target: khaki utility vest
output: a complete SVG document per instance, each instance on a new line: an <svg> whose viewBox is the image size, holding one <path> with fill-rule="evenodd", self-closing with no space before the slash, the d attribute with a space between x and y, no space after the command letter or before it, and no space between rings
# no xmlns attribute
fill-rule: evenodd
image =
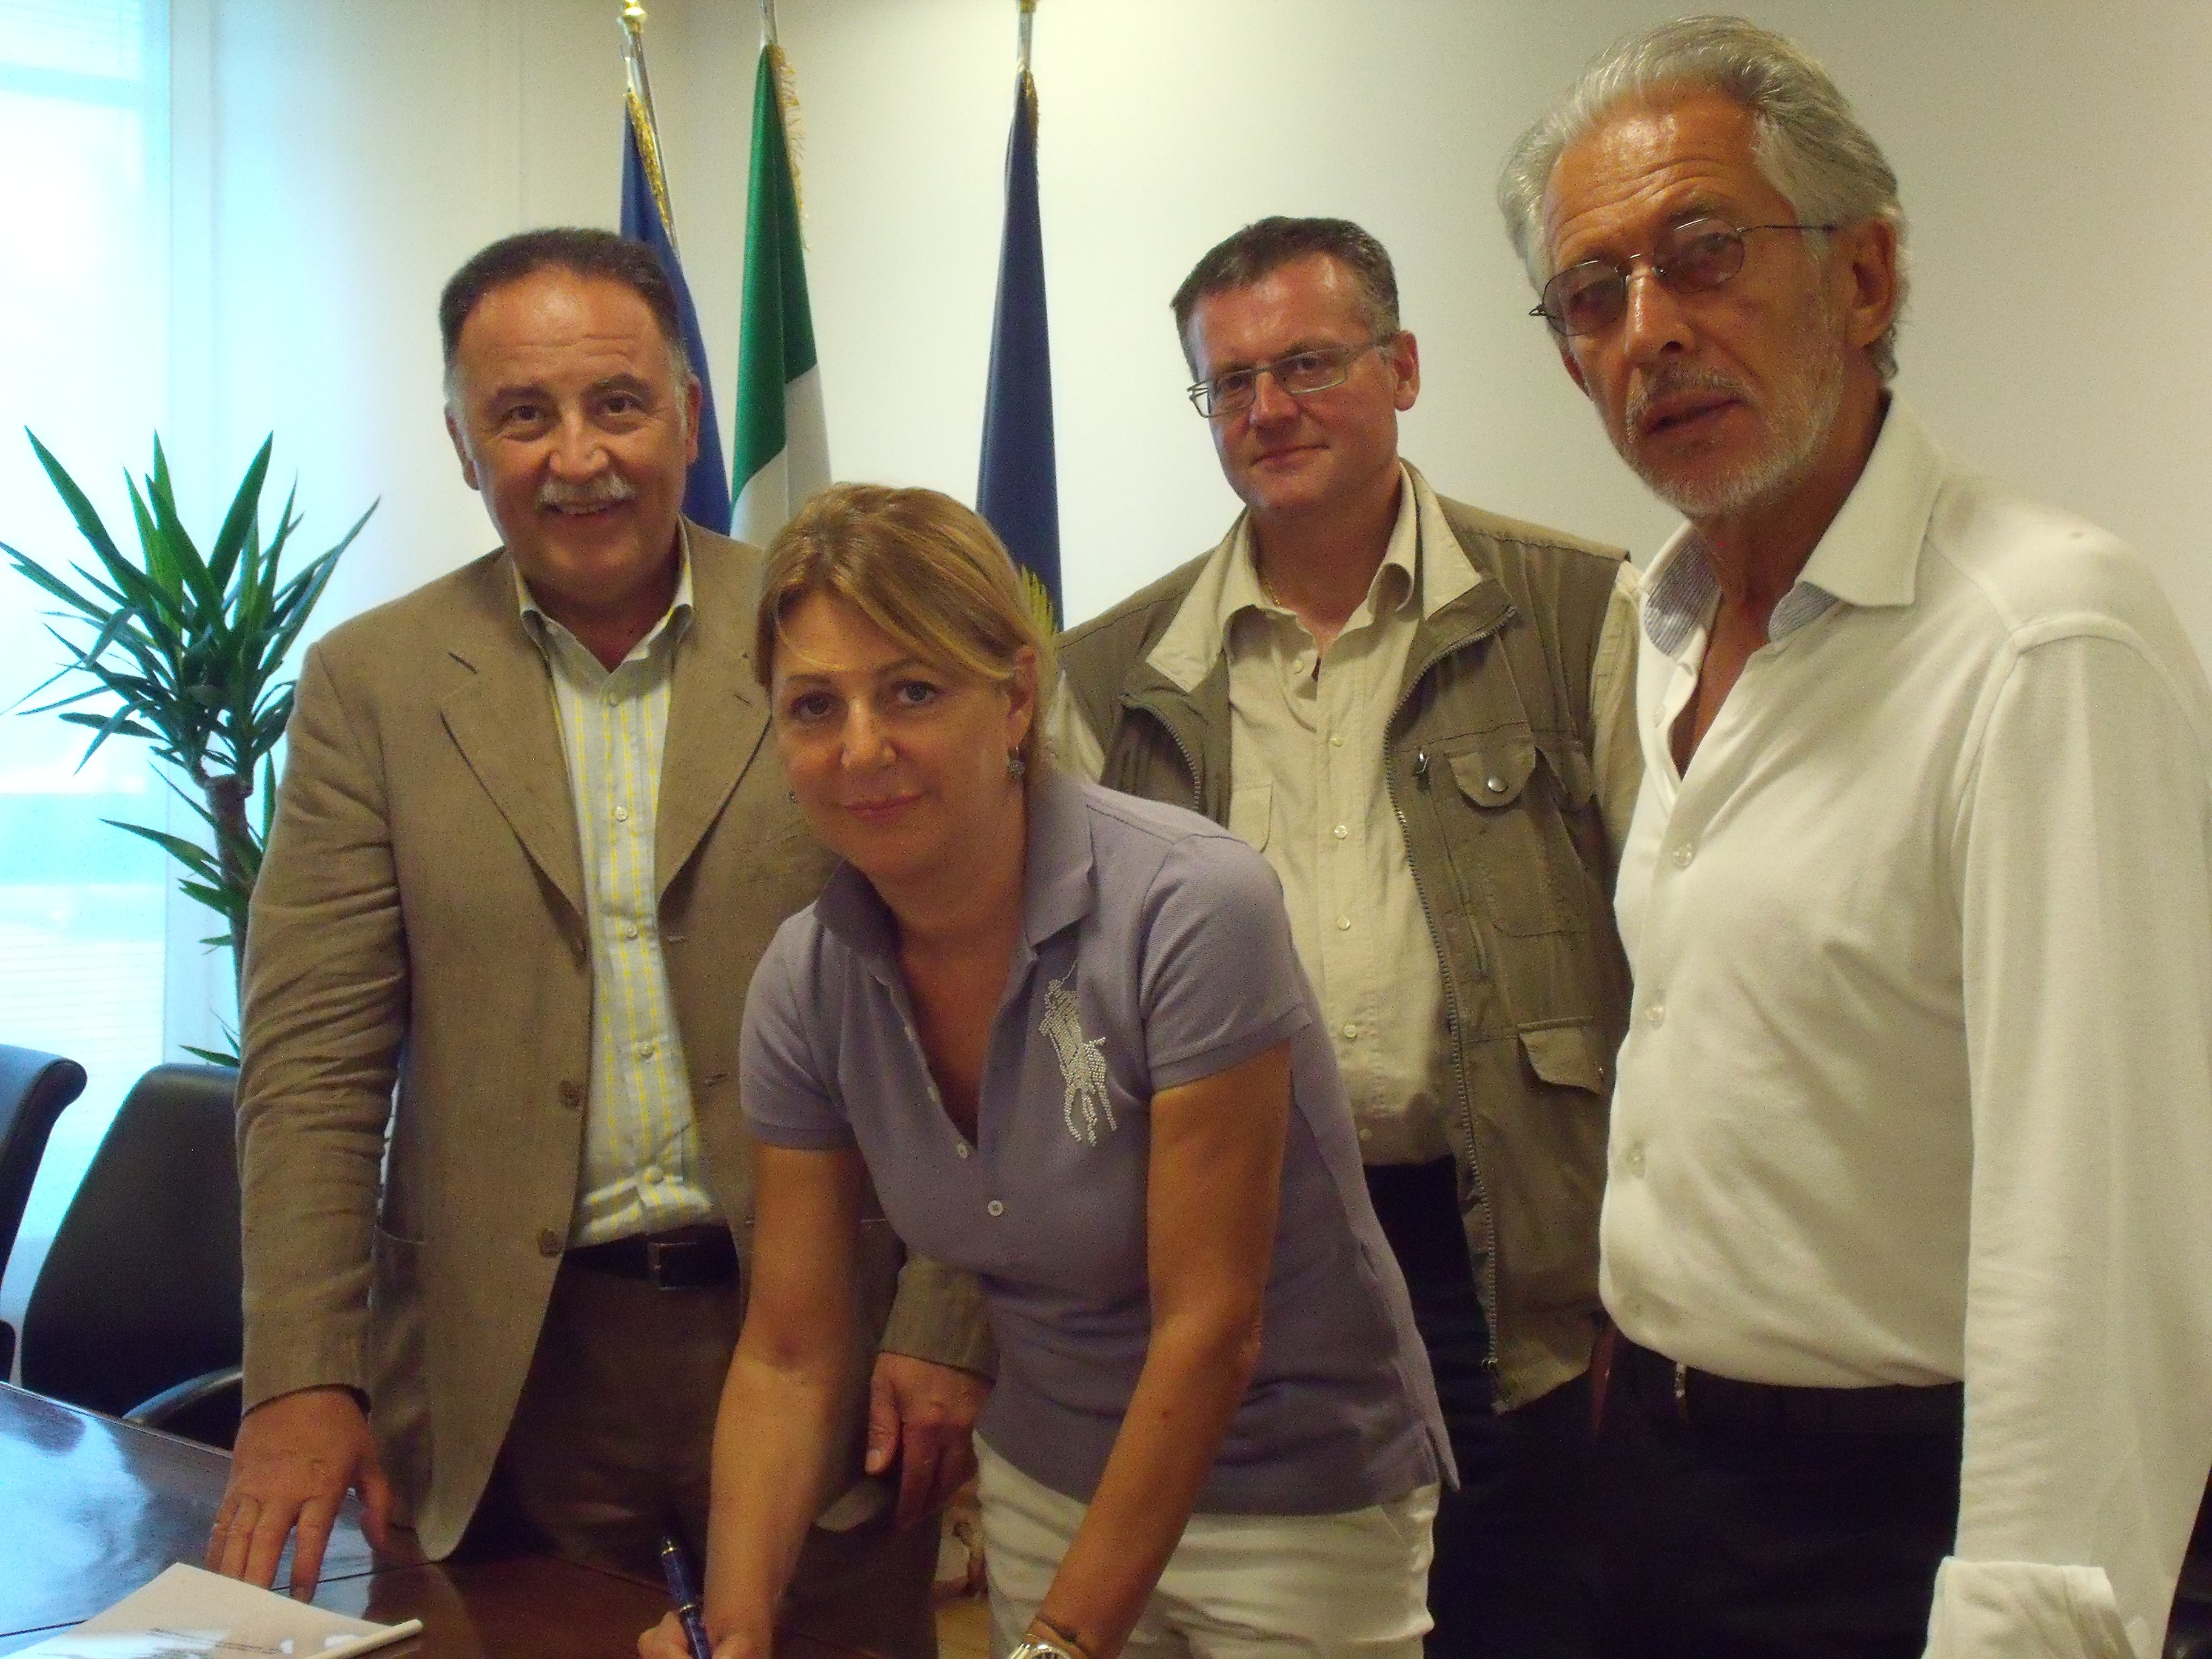
<svg viewBox="0 0 2212 1659"><path fill-rule="evenodd" d="M1439 498L1461 553L1483 580L1419 624L1387 731L1385 777L1436 946L1459 1111L1446 1111L1468 1243L1491 1334L1498 1409L1526 1404L1586 1370L1597 1322L1597 1219L1604 1179L1613 1060L1625 1032L1630 983L1610 902L1615 867L1595 797L1590 672L1621 554ZM1147 661L1194 584L1206 554L1062 637L1058 650L1067 689L1106 754L1101 781L1120 791L1189 806L1225 825L1231 793L1228 659L1218 654L1201 684L1187 692Z"/></svg>

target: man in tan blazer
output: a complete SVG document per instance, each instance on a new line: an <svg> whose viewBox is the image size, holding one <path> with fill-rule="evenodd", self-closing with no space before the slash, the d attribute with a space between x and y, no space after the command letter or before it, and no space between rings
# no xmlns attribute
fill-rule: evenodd
<svg viewBox="0 0 2212 1659"><path fill-rule="evenodd" d="M651 252L600 231L540 231L493 244L456 274L441 304L453 441L506 545L332 632L309 652L299 684L287 766L249 929L239 1127L244 1208L246 1412L209 1562L265 1584L295 1526L299 1579L312 1581L344 1491L361 1492L374 1532L389 1518L413 1527L425 1554L522 1543L647 1571L663 1530L703 1545L712 1424L742 1304L738 1267L751 1186L734 1084L741 1006L757 957L782 918L811 900L827 871L776 767L749 647L758 554L678 518L700 404L667 283ZM900 1656L934 1652L927 1602L935 1528L909 1525L963 1477L988 1350L971 1285L902 1253L878 1221L864 1274L867 1332L882 1334L865 1461L877 1474L900 1462L897 1515L866 1485L849 1489L809 1540L794 1620Z"/></svg>

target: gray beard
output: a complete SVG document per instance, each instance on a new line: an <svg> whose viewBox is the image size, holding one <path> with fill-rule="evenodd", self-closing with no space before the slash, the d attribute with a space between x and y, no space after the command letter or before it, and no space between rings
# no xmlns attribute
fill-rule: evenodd
<svg viewBox="0 0 2212 1659"><path fill-rule="evenodd" d="M1769 407L1776 437L1767 452L1752 456L1732 471L1691 481L1665 475L1646 466L1625 439L1619 447L1626 460L1655 494L1693 522L1726 517L1771 503L1786 495L1808 476L1836 422L1843 401L1846 376L1846 352L1830 327L1808 335L1820 343L1820 361L1790 379ZM1707 371L1687 369L1654 380L1631 395L1627 430L1638 425L1641 407L1661 396L1680 390L1711 389L1741 396L1743 389L1730 378Z"/></svg>

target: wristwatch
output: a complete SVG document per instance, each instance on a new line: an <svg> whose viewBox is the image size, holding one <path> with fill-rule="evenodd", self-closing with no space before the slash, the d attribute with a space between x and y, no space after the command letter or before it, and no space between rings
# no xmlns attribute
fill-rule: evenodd
<svg viewBox="0 0 2212 1659"><path fill-rule="evenodd" d="M1031 1636L1024 1638L1011 1651L1007 1659L1083 1659L1083 1656L1079 1655L1069 1647L1046 1638Z"/></svg>

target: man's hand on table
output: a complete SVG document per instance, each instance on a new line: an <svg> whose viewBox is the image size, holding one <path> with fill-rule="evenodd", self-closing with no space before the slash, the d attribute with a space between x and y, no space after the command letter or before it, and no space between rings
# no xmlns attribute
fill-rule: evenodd
<svg viewBox="0 0 2212 1659"><path fill-rule="evenodd" d="M990 1392L990 1380L969 1371L903 1355L879 1352L872 1375L865 1468L871 1475L885 1472L896 1457L900 1466L900 1488L895 1518L899 1529L909 1528L939 1510L976 1471L970 1430Z"/></svg>
<svg viewBox="0 0 2212 1659"><path fill-rule="evenodd" d="M365 1415L353 1392L342 1387L306 1389L265 1401L243 1417L235 1443L231 1474L210 1533L204 1562L209 1570L265 1587L270 1586L288 1535L298 1531L292 1574L293 1594L302 1598L312 1595L341 1502L349 1488L358 1491L366 1511L363 1529L374 1547L383 1548L392 1496Z"/></svg>

